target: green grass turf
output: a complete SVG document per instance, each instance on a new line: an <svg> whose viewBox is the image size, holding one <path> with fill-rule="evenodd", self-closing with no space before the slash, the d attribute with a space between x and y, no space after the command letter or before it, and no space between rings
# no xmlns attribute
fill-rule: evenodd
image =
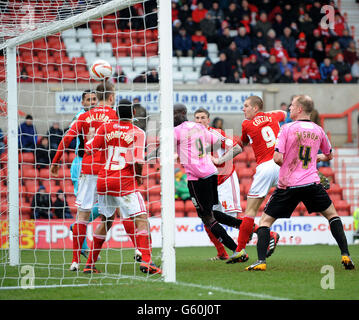
<svg viewBox="0 0 359 320"><path fill-rule="evenodd" d="M251 259L245 263L229 265L222 261L208 262L208 258L215 255L215 248L208 247L176 248L176 277L177 283L164 283L158 275L148 277L139 271L139 265L133 263L133 250L114 251L110 250L101 252L102 259L97 265L102 274L90 275L68 271L72 255L71 251L47 250L27 251L22 251L21 258L21 265L30 264L36 260L35 275L35 286L59 284L59 278L63 279L62 283L66 285L79 284L91 284L90 286L55 288L45 288L9 290L0 290L0 300L7 299L48 299L67 300L71 299L162 300L209 300L265 299L324 300L350 300L359 299L359 281L358 270L344 270L340 262L339 250L336 246L320 245L304 246L279 246L273 256L267 259L267 272L253 272L244 271L245 267L256 260L256 246L250 246L246 249ZM19 278L21 267L11 267L0 264L0 287L13 286L20 282ZM326 265L334 267L334 289L322 289L321 280L327 273L321 273L321 268ZM359 265L359 246L352 245L350 249L353 260ZM159 249L154 249L154 254L160 255ZM126 277L118 278L120 272ZM136 279L129 278L135 274ZM4 258L4 250L0 255ZM104 263L107 262L107 270Z"/></svg>

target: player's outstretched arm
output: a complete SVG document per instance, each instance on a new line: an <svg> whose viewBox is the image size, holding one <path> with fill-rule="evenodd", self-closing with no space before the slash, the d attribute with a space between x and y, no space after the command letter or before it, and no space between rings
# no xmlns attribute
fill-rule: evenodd
<svg viewBox="0 0 359 320"><path fill-rule="evenodd" d="M222 157L218 158L211 156L212 162L216 165L220 165L230 160L231 160L243 151L241 147L237 144L232 147L234 148L229 149Z"/></svg>

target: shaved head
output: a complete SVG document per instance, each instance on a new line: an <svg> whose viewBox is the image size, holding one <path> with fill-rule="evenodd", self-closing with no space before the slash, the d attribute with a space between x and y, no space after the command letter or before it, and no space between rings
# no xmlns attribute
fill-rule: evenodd
<svg viewBox="0 0 359 320"><path fill-rule="evenodd" d="M175 104L173 108L174 112L174 125L175 127L186 121L187 121L187 107L183 104Z"/></svg>

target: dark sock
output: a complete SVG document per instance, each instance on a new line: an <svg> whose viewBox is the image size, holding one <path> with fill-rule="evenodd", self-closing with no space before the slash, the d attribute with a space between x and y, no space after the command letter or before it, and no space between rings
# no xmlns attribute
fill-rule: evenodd
<svg viewBox="0 0 359 320"><path fill-rule="evenodd" d="M221 243L228 248L233 251L235 251L237 247L237 245L234 241L227 233L225 229L216 221L208 225L209 228L212 233Z"/></svg>
<svg viewBox="0 0 359 320"><path fill-rule="evenodd" d="M238 230L243 220L237 219L220 211L213 211L214 218L220 223L231 227L238 228Z"/></svg>
<svg viewBox="0 0 359 320"><path fill-rule="evenodd" d="M340 217L335 217L331 219L330 218L329 223L331 232L337 243L340 249L342 255L349 255L349 253L347 241L344 231L343 225L341 220Z"/></svg>
<svg viewBox="0 0 359 320"><path fill-rule="evenodd" d="M270 229L269 227L261 226L263 227L259 227L257 233L258 238L257 247L258 260L266 260L266 255L270 240Z"/></svg>

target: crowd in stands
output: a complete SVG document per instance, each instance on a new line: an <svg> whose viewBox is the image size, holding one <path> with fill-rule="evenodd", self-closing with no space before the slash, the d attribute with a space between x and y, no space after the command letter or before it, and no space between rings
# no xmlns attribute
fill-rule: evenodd
<svg viewBox="0 0 359 320"><path fill-rule="evenodd" d="M201 77L209 77L228 83L248 82L259 83L355 83L359 81L359 58L355 42L352 36L343 16L335 6L334 1L280 1L258 0L222 0L214 1L178 0L172 2L173 36L174 56L200 56L207 57L203 64L201 71ZM335 7L335 21L333 29L326 28L320 23L324 15L320 10L325 3ZM208 52L208 43L215 43L219 51L219 62L212 62Z"/></svg>

